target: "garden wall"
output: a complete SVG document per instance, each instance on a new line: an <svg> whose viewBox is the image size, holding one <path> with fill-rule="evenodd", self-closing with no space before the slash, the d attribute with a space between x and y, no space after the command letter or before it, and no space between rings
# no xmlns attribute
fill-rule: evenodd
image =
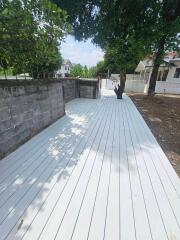
<svg viewBox="0 0 180 240"><path fill-rule="evenodd" d="M157 93L170 94L180 94L180 81L175 82L171 81L157 81L156 84L156 88L155 92ZM128 92L141 93L146 93L148 88L148 84L145 81L141 80L126 80L125 88L125 92L130 93ZM106 82L107 89L115 90L114 89L117 83L112 81L113 80L107 79Z"/></svg>
<svg viewBox="0 0 180 240"><path fill-rule="evenodd" d="M65 102L67 102L75 98L86 98L95 99L98 97L100 89L100 83L98 79L74 78L61 78L62 83L63 85L63 89Z"/></svg>
<svg viewBox="0 0 180 240"><path fill-rule="evenodd" d="M63 89L63 93L65 102L67 102L75 98L79 97L78 94L78 87L77 80L75 79L62 78L61 81L62 81Z"/></svg>
<svg viewBox="0 0 180 240"><path fill-rule="evenodd" d="M79 79L63 78L65 79L43 80L18 80L14 79L8 80L0 80L0 159L12 151L42 130L65 114L65 103L77 97L88 98L97 98L99 93L99 81L96 79Z"/></svg>
<svg viewBox="0 0 180 240"><path fill-rule="evenodd" d="M100 89L100 82L96 79L80 79L78 84L79 86L79 97L82 98L89 98L94 99L98 98L99 93Z"/></svg>
<svg viewBox="0 0 180 240"><path fill-rule="evenodd" d="M1 80L0 83L0 158L13 150L36 134L49 125L65 114L65 106L63 96L62 81L51 82L45 81L40 82L29 80L24 81L16 80Z"/></svg>

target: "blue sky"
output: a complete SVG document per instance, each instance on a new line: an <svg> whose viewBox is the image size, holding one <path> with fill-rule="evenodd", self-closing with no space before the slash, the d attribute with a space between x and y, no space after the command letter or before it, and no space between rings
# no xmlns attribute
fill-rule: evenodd
<svg viewBox="0 0 180 240"><path fill-rule="evenodd" d="M67 36L64 43L62 43L61 48L61 50L60 50L64 59L68 59L73 63L80 63L81 65L85 65L88 67L94 66L98 63L96 62L103 60L103 56L104 54L102 50L98 47L96 45L92 44L90 40L89 40L85 42L79 42L74 39L75 38L71 36Z"/></svg>

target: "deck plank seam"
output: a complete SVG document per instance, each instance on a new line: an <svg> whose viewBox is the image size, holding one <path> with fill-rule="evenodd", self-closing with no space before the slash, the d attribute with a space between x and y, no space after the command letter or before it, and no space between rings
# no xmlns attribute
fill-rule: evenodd
<svg viewBox="0 0 180 240"><path fill-rule="evenodd" d="M89 182L93 168L95 163L96 159L100 144L102 136L103 136L104 130L107 123L108 115L107 116L104 127L103 126L103 131L99 140L99 142L95 157L93 163L91 170L90 175L88 179L88 183ZM59 226L56 234L54 240L58 239L57 238L60 227L63 220L62 218L62 220ZM71 200L73 196L72 194L72 196L66 209L67 212L67 210L68 208ZM76 187L73 192L73 193L74 195L74 193L76 189ZM80 179L79 177L78 181L78 183ZM64 213L66 214L66 212ZM63 218L64 216L65 216L64 214ZM108 111L107 112L108 114ZM81 178L81 175L80 176ZM77 185L76 186L77 188Z"/></svg>
<svg viewBox="0 0 180 240"><path fill-rule="evenodd" d="M168 195L166 191L166 189L163 183L160 175L155 164L152 156L150 150L149 152L149 148L148 150L149 154L155 170L160 182L161 182L161 185L163 189L165 194L170 207L171 207L171 209L176 220L177 224L180 230L180 226L177 218L171 203L169 199Z"/></svg>
<svg viewBox="0 0 180 240"><path fill-rule="evenodd" d="M33 148L34 152L32 155L32 149L29 149L28 152L29 154L30 152L31 156L30 158L36 154L37 154L36 148L40 149L38 150L45 149L47 148L44 146L49 144L49 139L56 136L57 134L61 129L62 128L67 127L72 124L71 123L67 121L66 117L63 117L63 119L60 119L59 124L60 122L60 127L59 129L55 128L54 127L54 131L49 131L47 132L49 133L50 132L50 137L49 134L47 139L43 137L41 140L41 137L39 141L41 143L42 143L39 148L38 144L37 143L34 150ZM17 159L13 159L13 165L16 165L16 167L14 171L18 169L18 167L22 164L21 159L19 156L18 158L20 162L20 165L17 166ZM90 111L91 107L93 109L94 106L93 105L86 109L87 112ZM10 168L12 168L12 165L10 165L9 168L5 169L3 169L7 175L7 170ZM79 110L80 111L76 114L81 114L81 111L83 112L83 110ZM28 161L28 157L25 161L23 159L23 163L24 162ZM1 184L5 179L2 179L0 183ZM26 152L21 153L24 155L26 155ZM65 123L65 126L62 124ZM43 143L42 140L43 139L44 139ZM40 153L43 154L43 153L44 152ZM9 176L8 174L7 177Z"/></svg>
<svg viewBox="0 0 180 240"><path fill-rule="evenodd" d="M32 201L37 197L35 196L33 200ZM29 206L31 204L30 202ZM37 194L38 194L38 193L37 192ZM25 210L26 210L26 209L25 208Z"/></svg>
<svg viewBox="0 0 180 240"><path fill-rule="evenodd" d="M46 164L46 160L45 162L44 160L49 157L47 155L46 157L42 159L42 160L38 166L37 165L35 170L38 170L36 169L42 165L40 164ZM67 142L71 139L64 139L64 141L61 141L58 146L59 146L60 149L61 145L63 146L64 143L65 145L67 140ZM31 172L25 179L28 179L29 175L31 176ZM6 199L4 203L6 204L8 199ZM0 210L2 208L3 204L0 206ZM25 173L26 171L27 170L28 172L29 169L25 169ZM22 176L20 175L16 176L18 177ZM24 183L20 186L22 187ZM6 191L8 188L7 186ZM16 191L14 193L18 190L17 188ZM34 171L34 169L31 170ZM27 180L23 181L26 182L26 181ZM10 198L12 196L11 194ZM49 161L51 161L50 159ZM14 183L14 180L13 181Z"/></svg>
<svg viewBox="0 0 180 240"><path fill-rule="evenodd" d="M40 234L38 238L38 240L41 236L44 230L46 225L50 218L50 215L46 223L43 228L43 229ZM52 215L52 213L56 206L54 206L52 211L51 213ZM59 200L59 198L56 204L57 205ZM88 142L89 141L85 142L88 143ZM90 148L89 152L91 150ZM102 118L103 120L103 115ZM95 137L96 139L96 134ZM63 189L65 189L64 187ZM100 124L99 123L99 125L100 125ZM94 130L94 129L93 128L93 130ZM83 152L83 151L82 150L82 152ZM74 169L73 168L73 170L74 170ZM72 175L72 174L71 173L71 175Z"/></svg>
<svg viewBox="0 0 180 240"><path fill-rule="evenodd" d="M35 146L35 151L36 149L37 148L39 148L38 143L42 143L41 146L43 146L46 141L48 144L49 138L47 141L46 136L47 135L48 137L50 133L52 136L52 137L56 135L57 131L57 126L59 130L58 131L62 130L62 128L69 125L69 122L67 122L66 115L65 115L47 128L32 138L28 141L28 144L26 143L19 147L16 151L12 153L4 159L3 166L7 164L10 164L9 168L10 167L12 167L11 162L12 160L14 165L14 158L15 156L11 158L13 159L8 159L6 158L11 157L12 154L18 155L18 159L19 158L18 151L23 151L22 154L23 156L24 154L24 147L26 150L26 146L28 148L28 154L29 152L32 156L32 149L34 150L34 144ZM81 114L85 111L77 106L76 114ZM33 144L30 149L29 148L29 143L30 145L32 141ZM90 109L91 105L93 106L93 104L88 104ZM33 138L36 138L38 142L34 141L35 139ZM41 141L44 139L44 142ZM37 153L36 152L36 151L33 152ZM27 152L25 152L26 153L27 155ZM17 165L17 160L16 163ZM96 104L98 104L97 102ZM0 163L1 165L1 161ZM3 170L5 170L4 168ZM65 126L64 125L65 123Z"/></svg>
<svg viewBox="0 0 180 240"><path fill-rule="evenodd" d="M114 135L115 127L115 121L117 121L116 116L117 112L116 114L117 103L115 107L113 108L116 108L112 110L115 111L114 125L113 130L113 139L111 145L111 155L110 170L108 184L108 191L107 198L106 203L107 201L106 208L105 220L104 229L103 236L103 240L105 239L106 231L107 215L108 206L109 200L108 202L109 198L110 184L111 178L112 162L112 158L113 146L115 135L114 137L115 133Z"/></svg>
<svg viewBox="0 0 180 240"><path fill-rule="evenodd" d="M90 235L92 220L93 222L93 218L96 202L98 193L100 181L101 181L102 172L105 156L105 154L107 146L107 142L108 138L107 137L106 142L105 148L104 150L102 163L100 173L98 180L98 184L97 185L95 197L92 211L91 215L91 219L90 220L88 232L87 239L88 240ZM109 136L110 125L109 126L108 130L108 134ZM110 102L109 98L107 101ZM111 117L112 119L112 115L111 113ZM112 111L112 108L111 109Z"/></svg>
<svg viewBox="0 0 180 240"><path fill-rule="evenodd" d="M155 191L153 185L150 175L146 162L144 158L144 154L143 157L143 158L146 170L151 184L151 186L154 196L156 200L156 202L160 216L163 224L167 239L169 239L168 236L168 235L165 225L162 215L159 204ZM139 145L141 149L141 145L139 143ZM132 116L131 119L132 121ZM132 122L134 123L133 120ZM137 133L136 134L137 136Z"/></svg>
<svg viewBox="0 0 180 240"><path fill-rule="evenodd" d="M130 187L131 197L132 210L133 216L134 229L135 233L135 239L138 240L137 237L137 233L135 221L134 205L132 195L132 187L130 173L129 159L127 149L128 146L127 145L126 133L125 128L125 122L124 115L123 106L122 108L123 104L122 102L121 111L122 109L123 128L124 130L124 135L126 150L126 157L128 168L128 174Z"/></svg>
<svg viewBox="0 0 180 240"><path fill-rule="evenodd" d="M178 196L180 198L179 192L178 192L175 184L174 184L172 179L167 171L167 170L162 161L162 156L163 156L164 161L168 163L168 168L170 167L172 169L171 174L173 171L173 175L177 178L176 179L178 178L177 176L174 172L174 170L173 170L171 165L167 158L167 157L160 147L157 141L152 132L149 128L148 126L142 117L140 113L137 108L135 110L137 114L137 115L140 120L145 131L144 131L149 140L151 140L152 139L153 141L157 146L160 151L161 151L162 155L160 156L159 154L161 154L156 150L158 149L154 149L152 150L156 152L156 155L158 155L158 159L160 160L162 167L166 173L167 176ZM128 99L132 107L133 104L131 100L129 99ZM178 181L178 186L180 186L179 178Z"/></svg>

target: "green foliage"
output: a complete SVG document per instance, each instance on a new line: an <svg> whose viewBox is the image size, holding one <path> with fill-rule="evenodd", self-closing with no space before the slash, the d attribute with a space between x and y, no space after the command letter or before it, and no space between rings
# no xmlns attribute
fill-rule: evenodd
<svg viewBox="0 0 180 240"><path fill-rule="evenodd" d="M94 36L95 30L96 14L97 16L98 7L102 4L103 0L52 0L53 3L57 4L60 8L65 10L68 14L68 21L72 26L73 30L73 34L75 35L77 40L81 40L89 38Z"/></svg>
<svg viewBox="0 0 180 240"><path fill-rule="evenodd" d="M129 35L124 41L121 37L119 38L117 37L107 49L106 52L105 57L105 61L107 66L110 71L110 72L114 72L118 73L122 70L129 73L134 71L134 70L141 59L143 59L146 55L148 51L148 49L146 49L141 41L136 39Z"/></svg>
<svg viewBox="0 0 180 240"><path fill-rule="evenodd" d="M97 67L92 67L88 69L87 66L84 66L84 67L80 64L75 64L72 68L70 74L73 77L89 78L90 78L98 76L97 75Z"/></svg>
<svg viewBox="0 0 180 240"><path fill-rule="evenodd" d="M93 78L97 77L97 68L98 67L94 66L90 68L89 69L88 76L89 78Z"/></svg>
<svg viewBox="0 0 180 240"><path fill-rule="evenodd" d="M92 67L88 69L87 66L84 66L84 67L80 64L75 64L72 68L70 74L71 76L76 77L91 78L95 78L97 77L99 73L106 73L107 71L107 67L105 66L105 62L103 61L101 61L97 63L97 65Z"/></svg>
<svg viewBox="0 0 180 240"><path fill-rule="evenodd" d="M180 31L180 0L164 0L160 1L154 0L124 0L126 1L118 0L81 0L77 1L71 0L54 0L59 6L64 8L68 13L68 19L72 25L74 30L74 33L77 39L82 39L91 37L95 43L101 46L105 50L109 66L113 69L124 69L132 71L132 70L141 56L142 57L147 54L157 52L162 38L165 36L165 42L163 52L167 50L179 50L180 38L178 34ZM162 53L161 59L162 61L163 54Z"/></svg>
<svg viewBox="0 0 180 240"><path fill-rule="evenodd" d="M97 63L96 67L97 69L96 68L97 74L98 75L100 73L107 73L108 69L107 64L105 61L101 61Z"/></svg>
<svg viewBox="0 0 180 240"><path fill-rule="evenodd" d="M73 77L83 77L84 75L84 70L83 66L82 66L79 64L75 64L71 69L70 75Z"/></svg>
<svg viewBox="0 0 180 240"><path fill-rule="evenodd" d="M83 77L88 78L89 76L89 71L87 67L88 66L84 66L83 71Z"/></svg>
<svg viewBox="0 0 180 240"><path fill-rule="evenodd" d="M10 67L14 69L15 74L24 72L28 72L36 76L40 72L51 72L57 69L57 67L62 63L62 59L58 49L60 44L63 39L65 34L70 29L66 21L67 17L66 13L48 0L33 1L17 0L2 0L0 4L0 64L2 68L6 69Z"/></svg>
<svg viewBox="0 0 180 240"><path fill-rule="evenodd" d="M6 75L11 76L13 75L13 69L11 68L7 68L4 73L4 70L1 66L0 68L0 76L4 76L6 72Z"/></svg>

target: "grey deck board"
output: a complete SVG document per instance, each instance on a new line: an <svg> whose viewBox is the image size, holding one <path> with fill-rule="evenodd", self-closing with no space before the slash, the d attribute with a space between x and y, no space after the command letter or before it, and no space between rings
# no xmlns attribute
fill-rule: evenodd
<svg viewBox="0 0 180 240"><path fill-rule="evenodd" d="M101 98L96 100L76 99L66 105L66 115L16 150L0 162L0 240L56 240L83 240L87 239L92 240L176 240L180 239L180 181L172 166L151 132L149 128L132 102L126 95L123 100L116 100L113 91L103 89Z"/></svg>

